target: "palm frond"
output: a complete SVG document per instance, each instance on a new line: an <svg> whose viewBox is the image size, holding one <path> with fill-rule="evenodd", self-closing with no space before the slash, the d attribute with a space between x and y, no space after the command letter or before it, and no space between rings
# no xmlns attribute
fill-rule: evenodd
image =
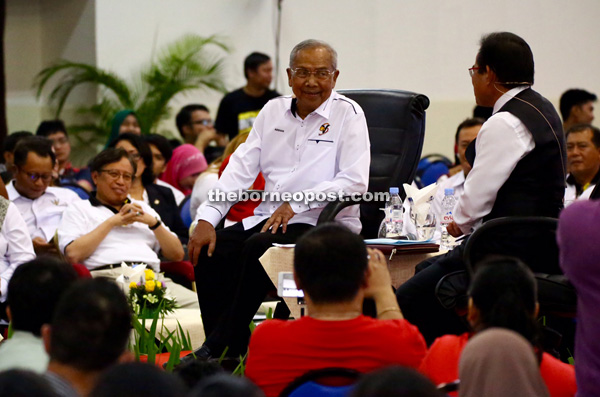
<svg viewBox="0 0 600 397"><path fill-rule="evenodd" d="M36 77L33 84L37 87L37 98L41 95L42 91L51 78L58 75L61 75L56 85L49 95L49 102L58 102L56 115L59 116L66 100L74 88L83 84L91 84L103 87L117 98L123 107L130 107L134 104L131 100L131 92L126 82L113 72L103 70L94 66L90 65L62 60L55 64L43 69Z"/></svg>

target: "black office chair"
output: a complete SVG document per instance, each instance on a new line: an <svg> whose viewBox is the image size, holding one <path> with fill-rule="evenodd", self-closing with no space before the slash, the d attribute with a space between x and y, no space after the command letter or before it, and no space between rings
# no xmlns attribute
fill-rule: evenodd
<svg viewBox="0 0 600 397"><path fill-rule="evenodd" d="M371 146L371 161L368 191L372 193L377 192L388 192L390 187L400 187L405 183L412 183L421 154L424 139L425 127L425 111L429 105L429 99L424 95L411 92L396 90L340 90L338 92L356 101L364 110L368 126ZM362 224L361 235L365 238L372 238L377 237L379 227L384 215L378 208L384 207L384 203L375 201L351 201L330 202L322 212L318 220L318 224L334 220L335 216L343 209L351 205L360 204L360 217ZM403 199L406 194L400 189Z"/></svg>
<svg viewBox="0 0 600 397"><path fill-rule="evenodd" d="M486 222L471 235L466 242L463 257L467 271L451 273L440 280L436 288L436 295L443 306L449 309L454 309L460 312L465 309L467 291L470 278L476 269L477 264L486 257L496 255L504 255L516 257L523 261L534 273L538 286L538 299L541 315L554 315L562 317L575 317L577 298L574 288L562 273L559 264L558 246L556 240L556 231L558 220L553 218L534 216L530 217L508 217L493 219Z"/></svg>

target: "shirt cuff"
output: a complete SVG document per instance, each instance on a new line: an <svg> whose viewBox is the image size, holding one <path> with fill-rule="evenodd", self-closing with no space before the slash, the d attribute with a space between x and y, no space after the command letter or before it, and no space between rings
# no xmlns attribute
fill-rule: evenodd
<svg viewBox="0 0 600 397"><path fill-rule="evenodd" d="M219 210L212 206L211 205L207 205L204 209L197 221L202 220L209 222L213 227L217 227L215 226L220 222L223 217L223 216Z"/></svg>
<svg viewBox="0 0 600 397"><path fill-rule="evenodd" d="M7 294L8 280L7 281L4 277L0 277L0 302L5 302L7 298Z"/></svg>

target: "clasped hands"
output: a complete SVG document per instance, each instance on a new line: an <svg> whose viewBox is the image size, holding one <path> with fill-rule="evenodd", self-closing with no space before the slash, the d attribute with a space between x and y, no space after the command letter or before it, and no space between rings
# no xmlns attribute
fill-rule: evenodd
<svg viewBox="0 0 600 397"><path fill-rule="evenodd" d="M145 213L140 205L135 203L127 203L121 207L118 213L115 214L112 218L113 222L113 226L126 226L134 223L135 222L140 222L145 224L149 226L153 226L156 222L156 218L148 213Z"/></svg>

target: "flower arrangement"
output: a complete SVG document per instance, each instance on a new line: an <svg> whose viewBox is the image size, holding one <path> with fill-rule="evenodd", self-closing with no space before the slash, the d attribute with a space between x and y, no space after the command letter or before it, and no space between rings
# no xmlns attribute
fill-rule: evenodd
<svg viewBox="0 0 600 397"><path fill-rule="evenodd" d="M158 311L160 316L172 312L178 307L174 298L169 296L166 292L166 288L165 283L158 280L153 270L149 269L145 269L139 278L138 282L132 280L129 284L129 291L128 300L133 313L142 318L152 318L154 313Z"/></svg>

